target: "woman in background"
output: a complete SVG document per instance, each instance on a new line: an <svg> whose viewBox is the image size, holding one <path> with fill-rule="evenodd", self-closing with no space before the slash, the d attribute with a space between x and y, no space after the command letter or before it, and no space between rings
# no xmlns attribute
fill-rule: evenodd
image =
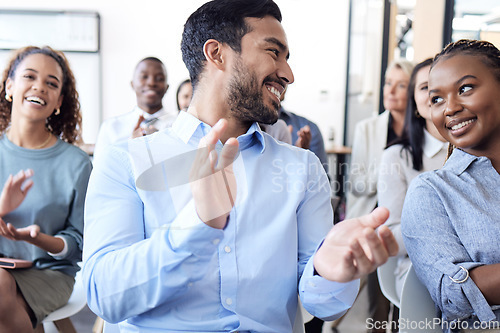
<svg viewBox="0 0 500 333"><path fill-rule="evenodd" d="M192 98L192 93L193 91L191 81L190 79L187 79L182 82L181 83L178 88L176 94L176 99L178 111L184 110L184 112L188 108Z"/></svg>
<svg viewBox="0 0 500 333"><path fill-rule="evenodd" d="M432 123L428 85L429 70L433 59L427 59L415 66L410 79L408 90L408 105L405 117L405 124L402 138L389 147L383 152L380 165L377 186L377 196L379 206L388 208L390 212L389 218L385 223L392 231L398 241L399 249L397 270L394 272L396 276L396 290L399 297L400 297L404 279L411 263L405 249L401 233L401 214L406 193L411 181L419 174L426 171L442 168L446 158L448 145Z"/></svg>
<svg viewBox="0 0 500 333"><path fill-rule="evenodd" d="M356 125L352 150L347 198L346 219L367 214L377 207L377 189L378 171L382 153L389 144L399 138L403 132L405 114L407 103L407 94L410 77L413 69L413 64L407 60L399 59L389 64L385 74L385 81L383 89L383 102L385 111L381 114L362 121ZM369 275L367 280L369 304L368 317L375 321L383 322L388 320L390 304L380 290L376 271ZM385 332L385 330L375 331L374 332Z"/></svg>
<svg viewBox="0 0 500 333"><path fill-rule="evenodd" d="M73 289L74 277L79 268L77 264L81 259L84 199L91 170L91 165L88 155L74 145L80 141L81 117L74 76L64 55L48 47L41 48L30 46L18 50L6 68L1 81L0 100L0 182L5 184L0 200L0 252L2 256L31 261L33 266L27 269L0 269L0 332L30 332L51 312L67 303Z"/></svg>

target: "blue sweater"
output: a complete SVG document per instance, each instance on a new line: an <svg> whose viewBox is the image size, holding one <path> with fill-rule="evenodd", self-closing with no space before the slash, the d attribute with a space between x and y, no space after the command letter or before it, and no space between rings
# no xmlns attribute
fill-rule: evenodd
<svg viewBox="0 0 500 333"><path fill-rule="evenodd" d="M88 181L92 168L90 160L86 153L72 145L60 140L52 147L36 150L23 148L15 145L4 135L0 139L0 188L4 184L10 174L15 174L20 170L24 170L30 168L34 170L33 180L34 184L21 205L16 209L3 217L4 222L13 224L16 228L20 228L35 224L39 225L42 232L53 236L57 235L63 237L67 241L68 251L64 257L56 259L40 248L23 241L13 241L0 236L0 255L8 257L30 260L34 262L36 269L54 269L74 277L79 268L77 264L81 259L83 236L83 216L84 202Z"/></svg>

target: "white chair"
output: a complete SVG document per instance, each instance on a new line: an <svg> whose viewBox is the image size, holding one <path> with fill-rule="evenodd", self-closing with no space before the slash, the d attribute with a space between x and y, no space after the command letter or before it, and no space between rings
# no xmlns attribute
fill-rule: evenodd
<svg viewBox="0 0 500 333"><path fill-rule="evenodd" d="M297 312L294 324L292 333L304 333L305 329L304 324L312 320L313 316L302 306L299 296L298 301Z"/></svg>
<svg viewBox="0 0 500 333"><path fill-rule="evenodd" d="M48 315L37 328L36 333L55 333L59 332L64 333L77 333L70 319L70 317L82 310L87 305L86 296L81 278L81 271L78 271L75 277L75 283L73 291L67 304Z"/></svg>
<svg viewBox="0 0 500 333"><path fill-rule="evenodd" d="M390 257L384 265L377 267L377 271L379 282L380 287L383 294L389 301L399 308L400 308L400 301L396 291L395 283L395 272L397 267L398 257Z"/></svg>
<svg viewBox="0 0 500 333"><path fill-rule="evenodd" d="M403 286L401 299L400 314L400 333L424 332L429 333L441 333L442 331L439 324L440 321L436 319L436 310L435 305L427 289L420 281L415 273L413 266L411 265Z"/></svg>

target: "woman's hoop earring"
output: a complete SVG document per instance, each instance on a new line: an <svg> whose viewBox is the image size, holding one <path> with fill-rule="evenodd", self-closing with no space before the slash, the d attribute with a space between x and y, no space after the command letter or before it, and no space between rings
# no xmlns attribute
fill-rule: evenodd
<svg viewBox="0 0 500 333"><path fill-rule="evenodd" d="M12 98L8 93L7 95L6 93L5 98L8 102L12 102Z"/></svg>
<svg viewBox="0 0 500 333"><path fill-rule="evenodd" d="M60 108L57 108L54 114L57 115L61 114L60 113Z"/></svg>

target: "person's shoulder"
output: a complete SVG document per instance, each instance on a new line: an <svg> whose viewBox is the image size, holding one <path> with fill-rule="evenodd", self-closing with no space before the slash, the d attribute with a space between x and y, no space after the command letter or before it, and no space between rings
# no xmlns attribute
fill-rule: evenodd
<svg viewBox="0 0 500 333"><path fill-rule="evenodd" d="M389 118L389 111L384 111L383 113L375 115L373 115L358 122L358 125L361 127L371 126L375 125L379 123L387 123Z"/></svg>
<svg viewBox="0 0 500 333"><path fill-rule="evenodd" d="M440 169L438 170L433 170L425 171L419 174L414 178L410 184L410 189L421 188L434 189L433 191L441 187L449 171Z"/></svg>
<svg viewBox="0 0 500 333"><path fill-rule="evenodd" d="M296 118L302 123L306 123L310 126L317 127L316 123L315 123L311 120L305 117L289 111L288 112L291 116Z"/></svg>
<svg viewBox="0 0 500 333"><path fill-rule="evenodd" d="M88 177L92 169L92 163L89 155L84 151L76 145L60 140L58 143L60 148L58 149L59 153L58 152L59 157L57 162L59 166L67 168L77 174L82 174Z"/></svg>
<svg viewBox="0 0 500 333"><path fill-rule="evenodd" d="M276 158L286 158L292 160L296 159L302 161L309 159L313 156L316 157L316 156L311 150L305 149L280 141L273 137L269 134L264 132L263 134L265 139L266 149L273 154Z"/></svg>
<svg viewBox="0 0 500 333"><path fill-rule="evenodd" d="M270 133L263 131L262 130L262 134L264 139L266 149L275 150L275 149L279 151L280 152L284 152L291 151L295 150L296 147L291 144L281 141Z"/></svg>
<svg viewBox="0 0 500 333"><path fill-rule="evenodd" d="M383 158L388 158L392 160L396 160L403 159L407 158L407 156L409 152L402 144L395 144L386 148L382 154Z"/></svg>
<svg viewBox="0 0 500 333"><path fill-rule="evenodd" d="M71 144L66 142L62 140L60 140L60 144L64 153L63 152L63 157L67 160L73 161L77 163L84 162L90 162L90 158L88 154L80 148L74 144Z"/></svg>

